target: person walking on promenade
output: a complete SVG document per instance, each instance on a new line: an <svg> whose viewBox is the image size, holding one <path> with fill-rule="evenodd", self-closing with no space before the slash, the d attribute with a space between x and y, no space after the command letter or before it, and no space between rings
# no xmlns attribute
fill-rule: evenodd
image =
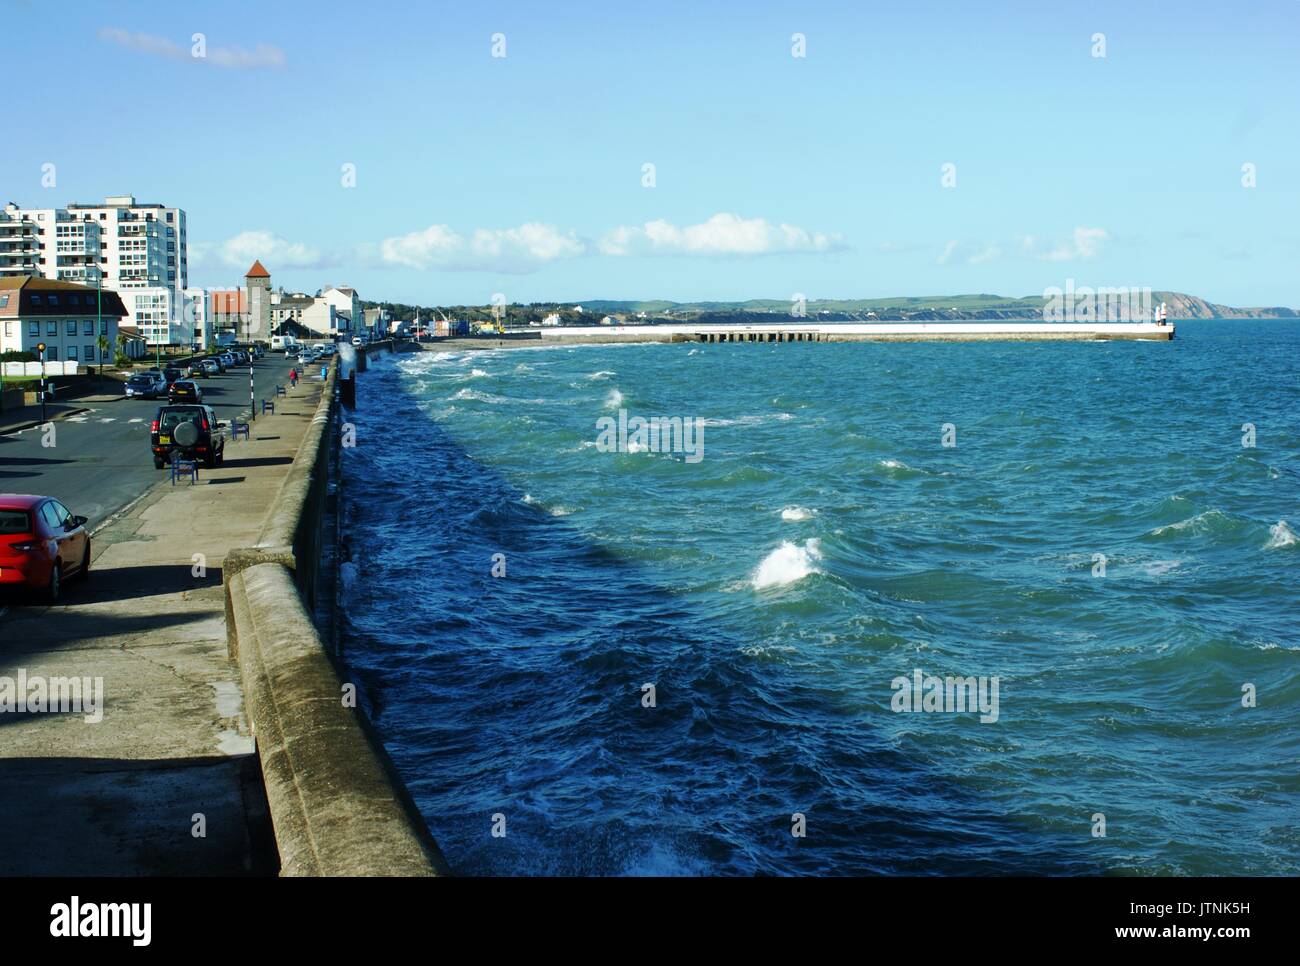
<svg viewBox="0 0 1300 966"><path fill-rule="evenodd" d="M289 373L289 377L291 388L296 388L298 376L296 367L292 367Z"/></svg>

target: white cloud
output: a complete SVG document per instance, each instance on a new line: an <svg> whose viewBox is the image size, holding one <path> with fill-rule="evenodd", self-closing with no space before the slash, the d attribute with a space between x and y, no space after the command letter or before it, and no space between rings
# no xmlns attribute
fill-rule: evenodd
<svg viewBox="0 0 1300 966"><path fill-rule="evenodd" d="M935 262L941 265L959 261L969 265L980 265L1003 258L1007 253L1025 258L1057 262L1092 259L1099 256L1110 237L1108 232L1101 228L1076 227L1070 237L1051 243L1031 235L1018 236L1014 245L1007 245L1000 242L976 242L948 240Z"/></svg>
<svg viewBox="0 0 1300 966"><path fill-rule="evenodd" d="M193 56L192 46L183 46L165 37L144 33L133 33L119 28L105 27L97 32L101 40L134 51L175 60L187 60L199 63L207 63L229 69L279 68L285 66L286 58L282 49L270 44L260 43L251 51L239 47L207 46L203 57Z"/></svg>
<svg viewBox="0 0 1300 966"><path fill-rule="evenodd" d="M588 252L588 244L571 232L541 223L526 223L517 227L502 229L476 229L469 238L465 238L446 225L434 225L420 231L384 239L379 246L379 258L382 264L425 270L447 269L497 271L511 273L528 273L553 261L581 256Z"/></svg>
<svg viewBox="0 0 1300 966"><path fill-rule="evenodd" d="M1042 260L1058 262L1095 258L1099 255L1105 242L1109 240L1109 234L1104 228L1091 228L1079 226L1075 228L1070 238L1058 241L1051 245L1046 245L1032 236L1024 236L1020 241L1021 252L1029 256Z"/></svg>
<svg viewBox="0 0 1300 966"><path fill-rule="evenodd" d="M337 255L321 251L301 242L291 242L267 231L247 230L219 243L193 243L190 247L196 263L245 270L256 260L260 260L269 268L301 269L330 267L340 264L341 260Z"/></svg>
<svg viewBox="0 0 1300 966"><path fill-rule="evenodd" d="M720 213L699 224L679 227L661 219L647 222L642 226L620 226L607 233L600 241L599 250L604 254L616 256L657 254L718 256L723 255L755 256L764 254L831 251L843 247L837 236L811 232L789 224L773 225L763 218L746 219L732 213Z"/></svg>

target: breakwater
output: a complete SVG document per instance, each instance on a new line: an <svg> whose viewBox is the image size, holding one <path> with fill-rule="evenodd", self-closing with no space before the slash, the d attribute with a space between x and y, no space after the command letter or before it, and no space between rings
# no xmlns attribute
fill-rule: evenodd
<svg viewBox="0 0 1300 966"><path fill-rule="evenodd" d="M763 324L679 324L644 326L598 326L545 328L540 330L543 341L607 343L628 342L849 342L872 341L921 342L942 341L971 342L1002 341L1073 341L1114 339L1165 341L1174 338L1174 326L1151 322L1129 323L1062 323L997 321L957 323L809 323L793 319L787 323Z"/></svg>

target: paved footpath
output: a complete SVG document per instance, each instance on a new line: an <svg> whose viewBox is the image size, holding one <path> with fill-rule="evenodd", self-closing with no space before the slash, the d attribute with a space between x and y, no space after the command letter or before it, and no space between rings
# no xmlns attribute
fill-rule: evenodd
<svg viewBox="0 0 1300 966"><path fill-rule="evenodd" d="M265 873L269 831L259 765L245 717L238 669L228 661L221 565L229 549L253 545L313 414L323 386L313 378L278 400L278 413L258 417L249 440L227 441L224 466L201 471L198 485L157 483L137 503L95 532L90 581L65 585L65 601L58 606L12 606L0 620L0 686L24 673L28 682L58 677L103 678L102 722L92 723L73 713L0 712L0 874L136 875Z"/></svg>

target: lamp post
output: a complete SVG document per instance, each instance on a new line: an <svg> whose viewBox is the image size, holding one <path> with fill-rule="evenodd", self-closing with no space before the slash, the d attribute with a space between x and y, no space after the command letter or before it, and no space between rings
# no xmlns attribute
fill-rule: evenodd
<svg viewBox="0 0 1300 966"><path fill-rule="evenodd" d="M42 424L46 423L46 379L45 356L46 344L40 341L37 345L40 358L41 372L41 392Z"/></svg>
<svg viewBox="0 0 1300 966"><path fill-rule="evenodd" d="M97 312L96 335L97 340L103 337L102 326L103 326L102 317L102 273L97 273L96 281L97 299ZM97 342L100 354L99 367L99 388L102 392L103 378L103 344Z"/></svg>

